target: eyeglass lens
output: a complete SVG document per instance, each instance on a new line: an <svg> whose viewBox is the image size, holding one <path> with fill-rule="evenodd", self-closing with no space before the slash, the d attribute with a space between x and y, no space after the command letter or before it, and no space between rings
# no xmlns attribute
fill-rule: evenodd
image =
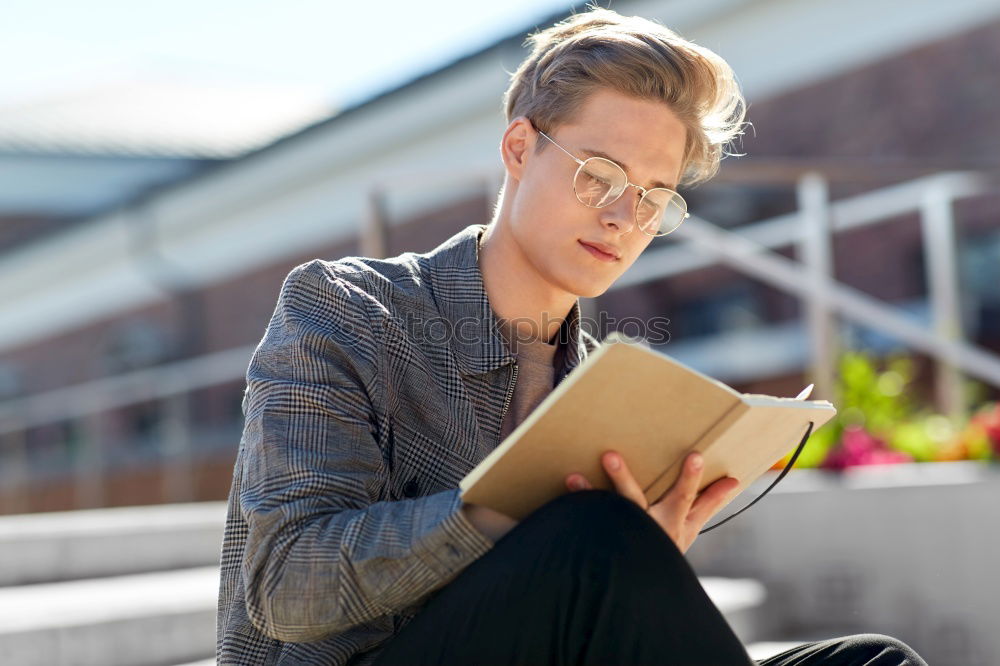
<svg viewBox="0 0 1000 666"><path fill-rule="evenodd" d="M627 174L616 164L600 157L593 157L584 161L577 171L574 181L574 189L580 202L590 207L598 208L606 206L617 200L627 186ZM679 196L666 189L656 188L647 191L641 199L636 212L636 220L642 230L653 235L664 235L676 229L684 219L686 209Z"/></svg>

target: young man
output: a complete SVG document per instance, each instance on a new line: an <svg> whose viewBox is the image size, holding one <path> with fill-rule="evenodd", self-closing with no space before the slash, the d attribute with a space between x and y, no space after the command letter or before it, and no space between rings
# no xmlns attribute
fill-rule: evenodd
<svg viewBox="0 0 1000 666"><path fill-rule="evenodd" d="M629 267L654 237L676 229L687 213L677 186L701 181L715 173L725 145L741 130L744 105L730 68L721 58L653 22L593 9L533 36L534 50L514 75L505 99L509 124L499 147L507 178L491 224L469 226L430 252L379 260L353 257L302 264L287 276L266 334L251 360L244 406L246 424L235 468L223 549L218 625L219 664L543 664L749 664L747 654L699 585L683 554L735 485L735 479L719 479L698 496L699 460L693 455L677 485L649 507L612 441L601 461L618 492L589 490L589 480L571 474L567 493L520 522L459 499L457 484L596 346L581 328L578 298L600 295ZM906 646L885 637L865 636L813 644L776 658L769 664L922 664Z"/></svg>

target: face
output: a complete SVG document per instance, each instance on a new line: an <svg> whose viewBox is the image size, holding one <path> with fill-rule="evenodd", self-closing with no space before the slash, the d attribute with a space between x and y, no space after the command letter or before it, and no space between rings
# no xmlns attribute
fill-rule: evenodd
<svg viewBox="0 0 1000 666"><path fill-rule="evenodd" d="M629 186L617 201L603 208L589 208L580 202L573 191L573 178L579 164L538 134L525 118L517 118L509 125L501 147L508 174L507 222L509 232L528 266L553 289L583 297L600 296L635 260L653 239L636 226L635 212L641 193ZM607 157L625 168L630 182L649 189L657 182L676 191L687 131L666 103L636 99L608 89L592 93L571 123L563 124L547 134L580 160L592 156ZM613 258L594 250L593 243L611 251ZM539 155L534 148L539 141L547 144Z"/></svg>

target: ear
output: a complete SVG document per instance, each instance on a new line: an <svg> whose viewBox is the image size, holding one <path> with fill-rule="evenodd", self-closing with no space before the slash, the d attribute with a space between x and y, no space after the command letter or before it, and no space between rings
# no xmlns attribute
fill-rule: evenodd
<svg viewBox="0 0 1000 666"><path fill-rule="evenodd" d="M509 177L519 182L523 175L527 161L532 153L538 136L530 121L525 116L520 116L513 119L504 133L501 141L500 148L501 157Z"/></svg>

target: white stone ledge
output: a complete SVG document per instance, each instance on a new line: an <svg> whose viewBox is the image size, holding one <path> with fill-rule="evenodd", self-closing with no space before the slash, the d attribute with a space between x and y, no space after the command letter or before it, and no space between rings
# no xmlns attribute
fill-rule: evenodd
<svg viewBox="0 0 1000 666"><path fill-rule="evenodd" d="M906 463L851 467L841 473L816 469L794 469L775 488L771 493L803 493L834 490L852 490L981 484L1000 482L1000 465L977 461ZM770 484L776 477L777 472L769 472L751 487L746 496L752 498Z"/></svg>
<svg viewBox="0 0 1000 666"><path fill-rule="evenodd" d="M0 586L18 585L184 568L218 564L225 521L225 502L212 502L30 514L0 517L0 582Z"/></svg>
<svg viewBox="0 0 1000 666"><path fill-rule="evenodd" d="M24 586L0 589L0 663L26 666L64 664L115 666L124 665L138 666L180 662L203 657L213 652L219 572L217 567L204 567L191 570Z"/></svg>

